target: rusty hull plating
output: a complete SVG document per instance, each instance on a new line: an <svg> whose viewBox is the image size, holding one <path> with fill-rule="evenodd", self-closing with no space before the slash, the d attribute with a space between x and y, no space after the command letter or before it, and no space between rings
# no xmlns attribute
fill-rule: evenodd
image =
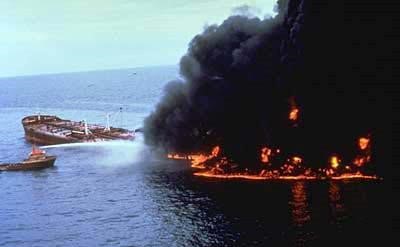
<svg viewBox="0 0 400 247"><path fill-rule="evenodd" d="M70 143L81 142L95 142L113 140L133 140L135 136L134 132L123 128L106 127L94 124L88 124L84 121L74 121L62 119L56 116L46 115L33 115L22 118L22 123L25 133L25 137L29 142L33 143L46 145Z"/></svg>

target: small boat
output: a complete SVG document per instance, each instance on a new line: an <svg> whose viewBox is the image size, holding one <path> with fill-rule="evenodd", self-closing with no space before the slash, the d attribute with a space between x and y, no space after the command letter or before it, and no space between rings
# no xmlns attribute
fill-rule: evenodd
<svg viewBox="0 0 400 247"><path fill-rule="evenodd" d="M9 171L28 170L41 169L51 167L53 166L56 159L56 156L48 156L45 151L40 149L35 146L32 147L32 152L30 153L28 158L23 161L19 163L12 163L0 164L0 171Z"/></svg>

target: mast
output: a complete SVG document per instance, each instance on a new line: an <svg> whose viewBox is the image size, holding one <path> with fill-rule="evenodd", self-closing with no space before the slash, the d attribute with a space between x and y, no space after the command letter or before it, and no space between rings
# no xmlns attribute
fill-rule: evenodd
<svg viewBox="0 0 400 247"><path fill-rule="evenodd" d="M124 127L123 126L123 120L122 109L124 108L120 107L119 109L120 115L120 128Z"/></svg>
<svg viewBox="0 0 400 247"><path fill-rule="evenodd" d="M84 121L84 129L85 135L89 135L90 131L89 132L87 121L86 120L82 120Z"/></svg>
<svg viewBox="0 0 400 247"><path fill-rule="evenodd" d="M106 126L104 130L104 131L108 131L109 133L110 129L110 115L108 112L106 115Z"/></svg>

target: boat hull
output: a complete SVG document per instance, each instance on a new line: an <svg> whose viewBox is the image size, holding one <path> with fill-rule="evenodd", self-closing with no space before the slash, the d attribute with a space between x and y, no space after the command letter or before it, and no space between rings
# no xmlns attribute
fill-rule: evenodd
<svg viewBox="0 0 400 247"><path fill-rule="evenodd" d="M29 161L29 160L21 162L22 163L4 164L0 165L0 171L12 171L31 170L35 170L42 169L54 166L55 160L56 160L56 156L46 156L46 158L39 160L33 160Z"/></svg>

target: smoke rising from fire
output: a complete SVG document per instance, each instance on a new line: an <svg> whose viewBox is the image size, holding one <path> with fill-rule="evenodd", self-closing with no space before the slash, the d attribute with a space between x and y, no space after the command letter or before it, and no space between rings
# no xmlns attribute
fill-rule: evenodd
<svg viewBox="0 0 400 247"><path fill-rule="evenodd" d="M373 144L375 135L374 131L381 126L377 120L380 114L382 91L369 89L369 84L373 78L369 70L374 66L373 51L362 44L371 37L365 36L365 29L359 27L360 23L351 24L353 19L357 20L357 16L347 13L340 4L334 3L319 5L308 0L277 1L277 16L263 19L241 14L231 16L220 25L209 26L191 41L187 52L180 61L180 70L183 80L170 82L165 89L163 97L153 113L146 118L144 131L147 143L164 149L169 152L190 153L201 151L210 151L212 147L219 145L224 155L243 168L257 168L260 164L260 150L265 146L281 149L287 157L301 156L307 164L315 166L328 164L330 155L339 153L344 161L349 161L355 156L360 136L371 135ZM368 57L365 53L367 49L373 57Z"/></svg>

